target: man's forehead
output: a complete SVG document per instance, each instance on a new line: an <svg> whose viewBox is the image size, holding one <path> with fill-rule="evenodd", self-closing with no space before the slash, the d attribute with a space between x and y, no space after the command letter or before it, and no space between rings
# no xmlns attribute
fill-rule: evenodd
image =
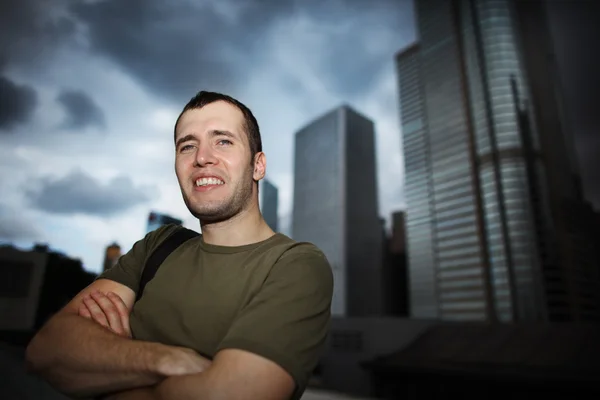
<svg viewBox="0 0 600 400"><path fill-rule="evenodd" d="M242 112L236 107L226 102L219 101L204 106L198 109L190 109L183 113L177 126L176 134L179 135L191 129L203 131L218 130L226 130L239 135L243 131L244 125L244 117Z"/></svg>

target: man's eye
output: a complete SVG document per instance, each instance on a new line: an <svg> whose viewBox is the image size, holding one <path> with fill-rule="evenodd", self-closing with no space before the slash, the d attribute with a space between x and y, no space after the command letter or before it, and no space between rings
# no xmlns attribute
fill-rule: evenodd
<svg viewBox="0 0 600 400"><path fill-rule="evenodd" d="M180 152L182 152L190 150L190 149L194 147L193 146L188 144L189 145L184 145L180 147Z"/></svg>
<svg viewBox="0 0 600 400"><path fill-rule="evenodd" d="M221 139L223 140L219 140L218 144L223 145L231 145L232 143L231 141L226 139Z"/></svg>

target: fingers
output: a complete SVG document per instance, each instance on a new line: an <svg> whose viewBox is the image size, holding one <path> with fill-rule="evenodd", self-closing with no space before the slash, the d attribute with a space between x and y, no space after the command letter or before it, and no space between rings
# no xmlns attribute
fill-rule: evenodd
<svg viewBox="0 0 600 400"><path fill-rule="evenodd" d="M79 308L79 315L84 317L90 319L92 318L91 314L84 302L82 302Z"/></svg>
<svg viewBox="0 0 600 400"><path fill-rule="evenodd" d="M120 296L113 292L104 293L97 291L89 294L84 297L79 309L79 315L92 320L120 335L131 338L131 334L129 322L129 310Z"/></svg>
<svg viewBox="0 0 600 400"><path fill-rule="evenodd" d="M103 293L99 292L93 292L91 295L92 299L95 300L96 305L100 308L108 322L109 327L118 334L125 334L122 324L120 315L117 307L109 297Z"/></svg>
<svg viewBox="0 0 600 400"><path fill-rule="evenodd" d="M119 314L121 322L121 325L125 334L130 337L131 336L129 320L129 314L130 312L127 306L124 302L121 297L113 292L108 292L107 297L112 301L116 308Z"/></svg>
<svg viewBox="0 0 600 400"><path fill-rule="evenodd" d="M90 318L101 325L120 335L129 335L128 323L126 331L123 327L122 320L116 305L103 293L97 291L85 296L79 310L79 314L85 317Z"/></svg>
<svg viewBox="0 0 600 400"><path fill-rule="evenodd" d="M110 328L109 320L107 318L99 303L97 303L96 299L90 295L86 295L83 299L82 305L86 308L84 309L80 308L80 313L86 314L89 313L90 317L96 322L105 327Z"/></svg>

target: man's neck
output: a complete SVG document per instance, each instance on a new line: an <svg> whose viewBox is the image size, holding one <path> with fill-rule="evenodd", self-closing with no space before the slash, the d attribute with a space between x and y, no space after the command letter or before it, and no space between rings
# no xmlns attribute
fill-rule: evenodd
<svg viewBox="0 0 600 400"><path fill-rule="evenodd" d="M268 226L261 214L257 206L242 211L231 219L217 223L203 224L200 220L203 241L208 244L224 246L241 246L256 243L268 239L276 233Z"/></svg>

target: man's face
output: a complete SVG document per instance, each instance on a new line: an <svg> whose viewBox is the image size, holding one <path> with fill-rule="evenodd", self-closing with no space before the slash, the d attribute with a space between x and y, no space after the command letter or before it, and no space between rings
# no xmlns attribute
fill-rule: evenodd
<svg viewBox="0 0 600 400"><path fill-rule="evenodd" d="M180 118L175 135L176 148L175 169L185 203L191 213L203 223L218 222L226 220L236 215L251 203L254 193L254 179L261 179L264 174L264 164L251 159L248 137L244 129L244 116L235 106L223 101L217 101L201 108L186 111Z"/></svg>

